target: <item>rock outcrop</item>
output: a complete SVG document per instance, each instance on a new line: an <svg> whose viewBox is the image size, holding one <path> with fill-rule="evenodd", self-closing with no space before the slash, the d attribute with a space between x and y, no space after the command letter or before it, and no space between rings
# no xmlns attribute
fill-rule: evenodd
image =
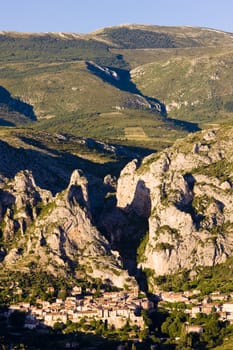
<svg viewBox="0 0 233 350"><path fill-rule="evenodd" d="M72 172L68 186L64 190L54 193L38 185L32 170L12 171L12 176L6 171L2 171L0 178L0 267L4 269L30 271L37 268L56 274L71 275L75 278L95 277L119 287L136 284L132 275L141 280L140 270L150 271L150 281L153 285L153 276L172 274L184 268L193 271L199 266L211 266L225 261L233 252L233 153L232 128L222 128L190 135L187 139L177 141L174 146L158 154L153 154L145 158L141 163L136 159L130 162L122 171L116 187L116 179L109 175L102 179L84 173L79 168ZM7 168L9 161L2 156L2 164ZM136 250L140 242L137 259L136 265Z"/></svg>
<svg viewBox="0 0 233 350"><path fill-rule="evenodd" d="M140 269L151 269L151 275L162 275L174 273L181 269L187 269L191 270L200 265L209 266L226 261L227 256L233 255L233 153L232 128L206 131L190 136L186 139L177 141L174 146L158 154L154 154L145 158L140 166L136 160L129 163L122 171L118 182L117 193L117 206L126 213L133 212L143 218L148 218L149 230L149 235L143 255L138 257Z"/></svg>
<svg viewBox="0 0 233 350"><path fill-rule="evenodd" d="M88 276L101 279L121 288L126 284L131 285L136 283L122 267L122 263L118 252L112 251L109 242L98 230L95 225L95 214L98 209L98 189L94 195L90 196L89 190L100 181L93 178L88 180L81 170L76 170L72 173L69 185L66 189L55 196L50 192L37 186L31 172L25 170L17 173L13 179L4 182L0 194L1 203L0 210L2 239L0 260L2 268L27 271L33 266L54 274L71 274L76 278Z"/></svg>

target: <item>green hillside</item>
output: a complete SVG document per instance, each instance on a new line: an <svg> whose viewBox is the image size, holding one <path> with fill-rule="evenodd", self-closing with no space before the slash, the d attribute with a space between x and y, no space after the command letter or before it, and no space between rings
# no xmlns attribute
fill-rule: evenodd
<svg viewBox="0 0 233 350"><path fill-rule="evenodd" d="M126 25L117 27L106 28L87 35L81 35L69 33L57 33L35 34L1 32L0 37L1 87L11 96L12 100L27 104L34 114L33 120L9 104L0 104L0 125L5 126L17 126L29 122L32 128L59 133L63 132L82 137L89 137L107 142L154 149L161 149L172 143L176 138L185 136L189 131L195 131L209 123L232 122L232 91L233 83L231 78L233 47L233 34L206 28L145 26L139 25Z"/></svg>
<svg viewBox="0 0 233 350"><path fill-rule="evenodd" d="M50 64L46 63L40 64L33 62L25 64L8 64L3 71L1 82L3 86L15 96L19 97L33 106L38 122L34 123L34 127L52 132L66 132L85 137L91 137L108 141L139 145L145 145L156 148L156 144L161 142L165 145L179 136L183 136L185 131L177 124L162 117L146 108L139 108L138 104L143 98L129 92L121 90L103 81L88 70L84 61L76 62ZM138 140L136 134L134 140L134 128L140 128Z"/></svg>
<svg viewBox="0 0 233 350"><path fill-rule="evenodd" d="M87 37L74 34L52 33L39 34L35 33L28 33L2 32L0 35L0 44L1 48L0 57L1 61L8 62L19 62L33 60L37 62L48 62L74 60L96 59L98 57L99 59L104 58L112 59L112 55L108 51L108 44Z"/></svg>
<svg viewBox="0 0 233 350"><path fill-rule="evenodd" d="M225 340L223 344L213 349L216 350L232 350L233 346L233 339L231 335L230 337L229 337Z"/></svg>
<svg viewBox="0 0 233 350"><path fill-rule="evenodd" d="M164 60L157 61L139 66L131 71L131 76L133 80L138 87L144 94L156 97L165 103L169 115L179 119L194 121L200 123L212 122L217 123L232 121L232 112L233 88L232 69L233 47L220 51L209 53L208 50L202 55L197 54L191 57L181 53L175 57L171 57Z"/></svg>

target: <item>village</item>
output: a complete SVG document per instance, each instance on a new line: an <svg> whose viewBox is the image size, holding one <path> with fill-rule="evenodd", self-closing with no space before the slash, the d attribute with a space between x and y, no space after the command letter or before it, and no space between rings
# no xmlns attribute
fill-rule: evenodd
<svg viewBox="0 0 233 350"><path fill-rule="evenodd" d="M183 303L185 306L184 312L192 318L196 318L198 314L202 314L209 315L215 311L219 316L219 320L223 321L227 321L231 324L233 324L233 293L228 294L224 294L220 292L216 291L205 297L200 301L200 296L201 292L198 290L192 290L194 291L176 292L163 292L159 293L160 306L164 306L165 308L172 309L172 305L175 303ZM186 327L186 332L189 333L194 332L198 333L202 333L204 329L201 325L189 325L187 322Z"/></svg>
<svg viewBox="0 0 233 350"><path fill-rule="evenodd" d="M27 302L22 302L10 305L8 310L5 316L9 317L16 310L26 312L26 318L24 327L28 329L34 329L40 325L52 327L58 322L66 324L68 320L74 323L78 323L82 318L87 322L93 319L100 320L108 324L108 326L118 329L122 327L127 323L137 326L138 329L143 329L145 326L141 311L145 310L150 313L160 306L172 310L174 304L181 303L185 305L184 312L192 318L196 318L199 313L208 315L214 312L218 312L220 321L228 321L233 325L233 295L222 294L219 292L214 292L200 301L200 291L196 290L183 292L160 292L156 297L158 302L148 300L145 294L141 293L139 297L138 290L107 292L101 289L99 297L95 297L95 290L89 290L87 294L83 295L81 287L75 286L72 291L71 295L64 300L58 299L53 302L37 300L36 305L32 305ZM195 332L200 333L204 331L202 325L192 325L186 324L186 332Z"/></svg>
<svg viewBox="0 0 233 350"><path fill-rule="evenodd" d="M22 302L10 305L6 315L8 317L16 310L21 311L26 313L25 323L24 328L33 329L40 325L43 325L53 327L55 323L60 322L66 324L69 319L72 322L79 322L83 317L87 323L91 319L101 320L107 323L109 327L121 328L128 322L132 325L136 326L141 330L144 326L144 321L141 315L141 310L153 310L155 306L154 303L148 300L145 295L138 297L138 289L135 291L127 291L107 292L103 290L99 297L95 297L93 291L90 290L88 294L84 295L83 296L81 287L75 286L72 291L72 295L66 298L65 300L59 299L52 303L38 299L37 298L36 306L26 302Z"/></svg>

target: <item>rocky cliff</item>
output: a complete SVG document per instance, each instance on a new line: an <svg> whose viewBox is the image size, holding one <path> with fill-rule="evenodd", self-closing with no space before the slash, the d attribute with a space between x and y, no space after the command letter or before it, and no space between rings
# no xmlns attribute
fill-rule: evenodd
<svg viewBox="0 0 233 350"><path fill-rule="evenodd" d="M198 265L209 266L225 261L227 257L233 254L233 153L232 128L224 128L192 134L186 139L177 141L174 146L158 154L154 154L145 158L140 165L136 159L129 163L122 171L118 182L117 193L117 206L126 213L130 213L148 219L149 232L145 236L141 243L140 256L138 256L138 267L149 270L151 276L170 274L182 269L194 270Z"/></svg>
<svg viewBox="0 0 233 350"><path fill-rule="evenodd" d="M118 252L112 250L108 241L96 228L93 214L98 206L98 202L100 189L100 181L93 177L86 178L81 170L74 170L67 188L53 196L51 192L37 186L31 172L27 170L21 170L12 179L2 177L0 192L0 216L1 228L0 256L1 260L0 267L5 270L32 272L38 269L44 270L54 275L71 275L75 278L85 278L89 276L105 281L119 287L135 284L134 279L129 277L128 273L123 269L121 260ZM95 195L90 196L90 192L95 188Z"/></svg>
<svg viewBox="0 0 233 350"><path fill-rule="evenodd" d="M229 127L200 132L178 141L170 148L160 153L150 155L141 162L133 160L123 169L118 180L115 199L114 193L115 181L110 175L103 180L92 175L85 175L81 169L74 170L65 189L51 192L48 185L55 182L47 175L51 169L50 177L56 175L65 179L62 169L57 162L53 163L53 158L46 155L37 159L36 168L31 166L27 171L23 165L31 163L27 153L21 149L11 148L4 143L0 144L2 148L0 163L0 267L4 270L16 270L32 272L39 268L55 275L71 275L77 278L93 277L108 281L119 287L135 285L134 275L145 288L140 269L149 272L151 285L155 276L171 274L183 269L193 271L199 266L211 266L223 262L233 254L233 146L232 136L233 128ZM44 169L38 165L44 163ZM14 162L15 153L18 159Z"/></svg>

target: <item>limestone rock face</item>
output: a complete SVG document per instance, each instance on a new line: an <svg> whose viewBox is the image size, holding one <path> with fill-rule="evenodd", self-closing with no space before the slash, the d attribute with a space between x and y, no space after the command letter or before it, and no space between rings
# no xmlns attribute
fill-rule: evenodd
<svg viewBox="0 0 233 350"><path fill-rule="evenodd" d="M118 181L117 202L119 208L124 208L125 211L130 211L132 207L134 211L140 216L148 217L150 212L151 207L149 199L150 197L149 189L145 187L145 182L137 177L136 171L138 167L138 160L133 160L124 168Z"/></svg>
<svg viewBox="0 0 233 350"><path fill-rule="evenodd" d="M72 273L75 277L88 276L99 278L122 288L127 279L127 284L135 284L134 278L129 277L128 273L124 270L118 253L111 250L109 242L98 230L95 225L95 214L98 210L100 194L99 180L93 178L89 180L81 170L73 170L67 189L54 196L48 191L38 187L30 171L19 171L0 192L1 204L0 210L1 218L1 229L5 244L5 249L1 248L1 265L5 268L15 269L19 268L25 270L33 261L33 266L37 265L41 268L54 274ZM96 188L95 194L90 197L90 190L92 186Z"/></svg>
<svg viewBox="0 0 233 350"><path fill-rule="evenodd" d="M17 173L12 180L8 180L6 188L0 189L0 199L1 203L0 210L0 217L2 221L2 227L4 227L3 234L4 238L13 238L17 231L20 230L23 235L27 228L37 216L38 212L38 207L36 206L40 203L47 203L52 197L50 191L40 189L35 183L34 179L31 172L27 170L25 170Z"/></svg>
<svg viewBox="0 0 233 350"><path fill-rule="evenodd" d="M117 206L126 212L134 212L142 217L147 217L149 225L149 238L143 256L139 257L139 267L152 269L155 275L162 275L176 272L180 269L193 269L199 265L206 265L210 266L225 261L227 257L233 254L233 145L232 136L233 128L201 132L176 142L174 146L159 154L154 154L145 158L140 166L136 161L132 161L122 170L117 187Z"/></svg>
<svg viewBox="0 0 233 350"><path fill-rule="evenodd" d="M116 179L108 175L103 179L84 174L80 169L73 170L68 185L61 190L50 192L45 185L54 181L39 178L39 167L35 170L3 171L9 166L9 157L4 157L4 151L0 156L0 268L13 270L30 271L35 268L46 270L56 275L61 274L66 275L71 274L76 278L95 277L119 287L136 285L132 274L139 280L141 269L150 269L150 275L162 275L174 273L181 269L195 270L199 265L210 266L224 261L233 254L233 143L232 138L233 128L222 128L191 135L185 139L177 141L174 146L158 154L153 154L145 158L141 163L135 158L122 170L116 186ZM136 251L143 234L146 238L141 244L136 264ZM56 183L55 169L51 174ZM13 148L7 153L13 155ZM41 177L46 174L44 167Z"/></svg>

